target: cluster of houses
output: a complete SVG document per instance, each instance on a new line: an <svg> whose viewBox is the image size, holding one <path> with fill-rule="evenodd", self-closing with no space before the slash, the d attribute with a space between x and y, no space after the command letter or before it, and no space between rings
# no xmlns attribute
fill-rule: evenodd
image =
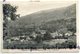
<svg viewBox="0 0 80 54"><path fill-rule="evenodd" d="M56 31L57 32L51 33L51 35L53 38L58 37L64 37L62 38L67 37L74 35L72 34L74 33L69 31L65 33L60 33Z"/></svg>
<svg viewBox="0 0 80 54"><path fill-rule="evenodd" d="M38 30L37 34L36 32L32 32L31 35L29 36L25 35L21 36L18 36L12 37L6 40L7 42L11 43L13 41L18 41L22 42L26 41L30 41L32 39L29 37L32 36L34 38L36 38L38 35L42 37L44 36L45 33L46 35L46 30ZM67 37L74 35L73 34L73 33L69 31L70 32L65 33L64 35L56 31L57 32L50 33L50 34L53 38L57 37L64 37L62 36ZM59 39L60 38L58 38L58 39Z"/></svg>

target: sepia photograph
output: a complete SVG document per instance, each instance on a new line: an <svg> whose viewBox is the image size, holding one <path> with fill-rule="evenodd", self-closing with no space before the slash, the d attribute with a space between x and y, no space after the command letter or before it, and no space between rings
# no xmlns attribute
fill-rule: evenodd
<svg viewBox="0 0 80 54"><path fill-rule="evenodd" d="M63 1L65 0L59 1L60 0L56 1L36 1L38 0L34 1L35 0L31 1L4 1L3 6L3 49L19 49L24 50L22 49L32 50L36 50L43 49L41 50L58 49L75 49L77 48L76 33L76 2L77 1L73 0Z"/></svg>

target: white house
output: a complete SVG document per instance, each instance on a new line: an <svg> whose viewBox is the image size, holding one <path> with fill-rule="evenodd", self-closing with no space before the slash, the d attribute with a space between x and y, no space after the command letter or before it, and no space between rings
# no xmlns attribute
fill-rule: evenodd
<svg viewBox="0 0 80 54"><path fill-rule="evenodd" d="M59 33L59 36L63 36L63 34Z"/></svg>
<svg viewBox="0 0 80 54"><path fill-rule="evenodd" d="M64 34L66 35L64 36L70 36L74 33L70 32L68 32Z"/></svg>
<svg viewBox="0 0 80 54"><path fill-rule="evenodd" d="M74 35L77 35L75 32Z"/></svg>
<svg viewBox="0 0 80 54"><path fill-rule="evenodd" d="M5 40L9 43L11 43L11 39L9 39Z"/></svg>
<svg viewBox="0 0 80 54"><path fill-rule="evenodd" d="M22 39L19 41L23 42L26 40Z"/></svg>
<svg viewBox="0 0 80 54"><path fill-rule="evenodd" d="M34 31L31 35L32 36L35 38L37 35Z"/></svg>
<svg viewBox="0 0 80 54"><path fill-rule="evenodd" d="M59 36L58 32L53 32L55 33L50 33L52 37L54 37Z"/></svg>
<svg viewBox="0 0 80 54"><path fill-rule="evenodd" d="M19 40L19 37L12 37L11 39L15 40Z"/></svg>
<svg viewBox="0 0 80 54"><path fill-rule="evenodd" d="M27 36L26 38L26 42L27 41L31 40L29 36Z"/></svg>
<svg viewBox="0 0 80 54"><path fill-rule="evenodd" d="M41 34L45 34L46 32L46 30L41 30L39 31Z"/></svg>

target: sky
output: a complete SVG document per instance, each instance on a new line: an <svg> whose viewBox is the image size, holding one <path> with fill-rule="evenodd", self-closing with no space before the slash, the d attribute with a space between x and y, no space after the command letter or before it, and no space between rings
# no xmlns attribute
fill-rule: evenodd
<svg viewBox="0 0 80 54"><path fill-rule="evenodd" d="M24 1L20 0L15 0L17 1L13 0L6 0L6 3L9 3L14 6L18 6L17 13L18 14L20 14L20 16L23 16L36 12L43 10L54 9L58 8L65 7L69 6L77 2L75 1L77 0L45 0L47 1L43 0L40 0L40 2L30 2L31 0L24 0L26 1L22 0ZM36 0L33 0L34 1Z"/></svg>

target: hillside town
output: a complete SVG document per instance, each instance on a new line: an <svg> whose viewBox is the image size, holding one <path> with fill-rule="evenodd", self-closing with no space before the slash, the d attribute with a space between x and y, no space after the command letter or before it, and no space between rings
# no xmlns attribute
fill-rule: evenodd
<svg viewBox="0 0 80 54"><path fill-rule="evenodd" d="M36 47L39 48L41 47L42 48L43 46L42 45L45 44L45 45L52 45L52 46L58 44L58 43L61 44L67 41L71 41L74 42L75 40L72 37L76 37L76 34L72 32L69 31L65 33L60 33L57 31L56 32L52 32L53 33L49 32L47 30L40 30L39 28L37 30L35 29L35 31L32 32L30 35L26 35L26 33L23 33L23 35L22 36L12 36L12 37L9 37L7 39L5 39L5 42L9 44L14 44L12 45L13 47L12 48L14 48L15 45L17 44L17 45L21 45L22 42L22 46L24 43L25 45L32 44L32 45L35 45L35 44L41 44L41 45L39 45L39 46L37 45L35 46L35 49ZM44 43L42 44L42 43ZM32 47L30 46L30 47ZM34 46L33 46L34 47ZM38 46L38 47L37 46ZM72 46L71 47L72 47Z"/></svg>

